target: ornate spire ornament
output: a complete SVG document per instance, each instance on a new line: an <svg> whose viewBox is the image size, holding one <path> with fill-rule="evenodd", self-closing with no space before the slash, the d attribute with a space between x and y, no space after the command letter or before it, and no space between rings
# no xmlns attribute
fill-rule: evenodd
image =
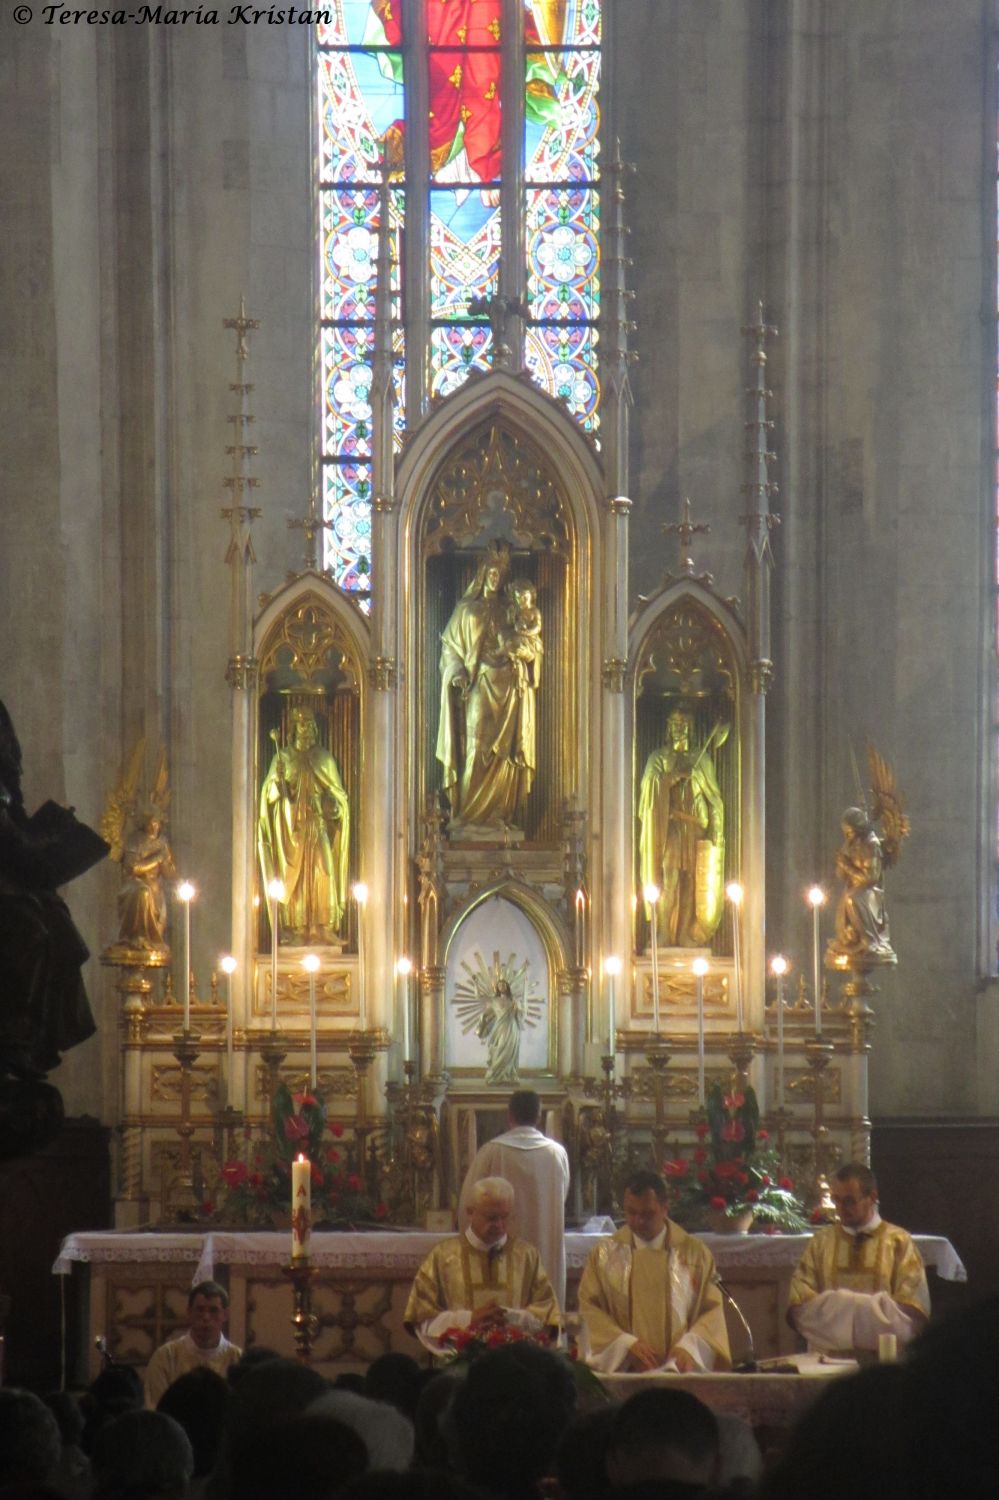
<svg viewBox="0 0 999 1500"><path fill-rule="evenodd" d="M761 299L757 305L757 321L741 331L755 342L750 361L754 370L753 384L746 389L751 413L744 426L750 440L746 455L750 478L741 490L749 499L748 510L739 518L747 531L746 575L747 579L747 611L753 691L765 694L774 675L771 649L770 576L774 560L769 534L780 522L780 516L770 511L769 501L779 488L769 477L770 464L776 461L776 453L768 447L768 436L774 425L767 413L767 401L773 397L766 384L766 340L777 336L778 328L765 322L763 303Z"/></svg>
<svg viewBox="0 0 999 1500"><path fill-rule="evenodd" d="M683 501L680 522L666 522L661 529L665 535L676 535L678 540L678 569L676 573L667 572L664 576L664 583L669 584L680 578L687 578L708 586L714 584L713 575L709 573L696 574L691 553L691 544L695 535L702 534L710 534L711 528L708 523L693 523L692 518L692 509L689 497L685 497Z"/></svg>
<svg viewBox="0 0 999 1500"><path fill-rule="evenodd" d="M241 294L239 316L223 320L223 326L236 332L236 380L229 384L229 391L238 398L239 410L226 419L233 428L234 441L224 449L231 462L231 471L223 480L224 487L231 492L232 503L221 510L221 517L229 522L230 532L225 561L230 570L230 652L226 678L233 688L246 689L254 679L255 665L252 659L252 567L256 560L252 540L252 521L260 515L260 509L244 504L244 495L259 486L259 480L247 472L249 461L257 455L258 447L244 440L255 419L248 409L253 384L244 379L249 355L248 333L259 328L259 320L246 317L245 297Z"/></svg>

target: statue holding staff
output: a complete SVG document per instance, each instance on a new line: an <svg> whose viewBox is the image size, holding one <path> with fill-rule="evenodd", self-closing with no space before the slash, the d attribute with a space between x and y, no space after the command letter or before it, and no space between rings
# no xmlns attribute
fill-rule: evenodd
<svg viewBox="0 0 999 1500"><path fill-rule="evenodd" d="M687 709L678 707L668 715L666 743L649 754L641 781L638 812L640 827L639 849L641 886L654 885L661 891L657 907L657 942L664 947L700 947L710 942L722 917L724 880L724 805L711 755L728 737L728 724L718 723L700 749L691 748L692 716Z"/></svg>

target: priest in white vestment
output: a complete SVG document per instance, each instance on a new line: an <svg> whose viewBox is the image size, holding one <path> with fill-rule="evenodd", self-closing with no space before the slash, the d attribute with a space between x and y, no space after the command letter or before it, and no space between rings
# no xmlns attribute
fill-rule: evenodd
<svg viewBox="0 0 999 1500"><path fill-rule="evenodd" d="M241 1359L243 1350L225 1338L223 1331L228 1315L228 1294L218 1282L204 1280L193 1287L188 1296L188 1330L182 1335L162 1345L152 1354L144 1376L145 1403L148 1409L155 1409L162 1395L179 1377L195 1369L207 1367L224 1377L229 1368Z"/></svg>
<svg viewBox="0 0 999 1500"><path fill-rule="evenodd" d="M908 1232L881 1219L878 1209L878 1187L872 1171L862 1163L846 1163L835 1172L830 1191L840 1221L815 1233L790 1282L788 1319L807 1341L809 1349L826 1352L878 1351L881 1334L893 1334L899 1346L909 1343L925 1326L931 1307L923 1262Z"/></svg>
<svg viewBox="0 0 999 1500"><path fill-rule="evenodd" d="M514 1236L536 1246L561 1308L565 1308L565 1275L564 1206L570 1182L569 1160L564 1146L541 1132L541 1100L534 1090L519 1090L511 1095L508 1106L508 1130L480 1147L466 1175L459 1201L459 1227L466 1222L475 1183L486 1177L499 1176L509 1181L514 1189L514 1208L510 1226Z"/></svg>
<svg viewBox="0 0 999 1500"><path fill-rule="evenodd" d="M587 1362L601 1372L704 1371L729 1369L731 1361L723 1304L713 1257L707 1246L668 1219L666 1183L652 1171L636 1172L625 1187L623 1201L626 1224L615 1235L600 1242L589 1255L580 1284L579 1299Z"/></svg>
<svg viewBox="0 0 999 1500"><path fill-rule="evenodd" d="M494 1177L480 1180L474 1187L465 1232L437 1244L418 1269L404 1314L405 1325L433 1353L447 1352L443 1337L450 1329L469 1329L485 1337L498 1328L516 1327L533 1334L548 1330L555 1338L560 1324L559 1305L536 1248L507 1234L514 1203L514 1190L506 1179Z"/></svg>

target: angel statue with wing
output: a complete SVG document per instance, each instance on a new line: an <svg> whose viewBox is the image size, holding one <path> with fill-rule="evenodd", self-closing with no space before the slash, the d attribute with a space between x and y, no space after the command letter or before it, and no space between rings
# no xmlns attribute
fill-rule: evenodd
<svg viewBox="0 0 999 1500"><path fill-rule="evenodd" d="M864 972L876 967L896 965L897 958L890 941L889 926L884 897L884 869L896 863L903 842L910 828L892 769L873 746L868 746L868 760L872 785L873 811L856 807L847 808L841 819L844 841L836 857L836 871L845 884L836 914L836 934L826 947L826 965L831 968Z"/></svg>
<svg viewBox="0 0 999 1500"><path fill-rule="evenodd" d="M161 752L157 775L146 806L139 813L130 836L125 833L138 804L137 789L144 756L145 742L140 740L127 771L110 797L101 823L101 832L111 845L111 858L121 862L122 878L118 896L119 936L106 956L134 954L148 955L157 962L170 956L166 941L167 903L164 882L176 873L172 853L162 831L170 798L165 752Z"/></svg>
<svg viewBox="0 0 999 1500"><path fill-rule="evenodd" d="M511 954L502 966L496 952L491 970L478 953L478 970L463 962L468 978L455 987L454 1003L465 1034L472 1031L487 1046L487 1062L484 1078L486 1084L515 1083L519 1081L520 1046L523 1028L536 1026L542 1014L543 1002L531 992L535 984L529 977L527 960L514 970L515 955Z"/></svg>

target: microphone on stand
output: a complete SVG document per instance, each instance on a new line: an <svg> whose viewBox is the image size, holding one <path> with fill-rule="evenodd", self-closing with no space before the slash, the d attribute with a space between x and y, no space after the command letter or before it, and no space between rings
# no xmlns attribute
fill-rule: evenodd
<svg viewBox="0 0 999 1500"><path fill-rule="evenodd" d="M759 1369L755 1356L755 1344L753 1334L750 1326L738 1303L720 1274L716 1273L713 1280L721 1291L725 1300L734 1312L746 1335L748 1351L748 1357L733 1365L733 1373L754 1373Z"/></svg>

